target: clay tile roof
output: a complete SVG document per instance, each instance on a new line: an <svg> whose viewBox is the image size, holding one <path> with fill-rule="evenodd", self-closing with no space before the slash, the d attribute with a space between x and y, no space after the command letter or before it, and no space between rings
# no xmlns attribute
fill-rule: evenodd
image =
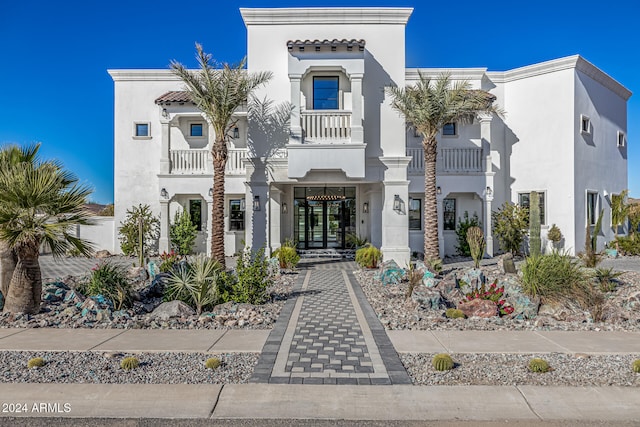
<svg viewBox="0 0 640 427"><path fill-rule="evenodd" d="M171 91L162 95L155 100L155 104L173 103L173 102L177 103L181 103L192 102L188 92L184 91Z"/></svg>
<svg viewBox="0 0 640 427"><path fill-rule="evenodd" d="M333 51L339 46L343 46L347 47L347 50L352 50L355 46L359 51L363 51L366 43L363 39L358 40L354 39L335 39L331 40L327 39L321 40L316 39L314 40L289 40L287 43L288 50L292 51L295 46L300 50L304 50L305 47L314 48L319 51L323 47L330 47Z"/></svg>

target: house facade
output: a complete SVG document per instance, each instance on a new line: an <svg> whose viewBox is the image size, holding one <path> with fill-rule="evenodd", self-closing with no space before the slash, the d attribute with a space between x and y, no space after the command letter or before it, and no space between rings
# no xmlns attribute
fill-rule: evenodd
<svg viewBox="0 0 640 427"><path fill-rule="evenodd" d="M612 239L610 197L627 188L627 101L632 93L582 57L572 56L501 72L478 68L452 69L408 69L405 65L405 30L412 8L290 8L286 9L240 9L247 31L248 72L271 71L274 78L255 93L263 108L239 108L228 140L229 155L225 179L225 252L230 256L247 245L275 250L287 239L294 240L300 249L343 249L350 234L365 237L383 251L384 257L406 265L412 252L423 252L424 165L421 140L393 108L385 87L413 85L419 74L436 77L446 71L454 80L467 79L473 88L494 93L498 105L506 111L504 117L480 115L470 124L449 123L438 135L437 192L441 257L456 254L456 227L466 214L477 217L486 235L488 255L500 251L492 232L491 213L507 201L527 205L530 191L540 192L543 241L551 224L557 224L564 236L564 248L573 253L583 249L587 224L594 224L601 209L604 214L601 244ZM184 91L182 83L168 70L109 70L115 84L115 220L118 225L132 205L148 204L161 218L160 252L169 248L169 227L176 213L186 208L199 229L197 250L208 251L213 178L210 148L214 140L212 129ZM288 106L289 123L285 125L276 106Z"/></svg>

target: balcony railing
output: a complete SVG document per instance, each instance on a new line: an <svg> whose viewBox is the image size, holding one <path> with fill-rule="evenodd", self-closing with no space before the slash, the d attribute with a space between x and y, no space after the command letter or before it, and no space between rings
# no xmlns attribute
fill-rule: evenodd
<svg viewBox="0 0 640 427"><path fill-rule="evenodd" d="M246 169L243 164L243 160L248 157L248 150L244 148L236 149L229 149L225 171L225 175L243 175L246 173Z"/></svg>
<svg viewBox="0 0 640 427"><path fill-rule="evenodd" d="M187 150L170 150L171 174L182 174L186 175L191 174L212 174L212 163L208 150L185 149Z"/></svg>
<svg viewBox="0 0 640 427"><path fill-rule="evenodd" d="M301 112L301 123L304 139L308 141L319 142L348 142L351 137L351 112L339 110L312 110Z"/></svg>
<svg viewBox="0 0 640 427"><path fill-rule="evenodd" d="M483 171L482 148L441 148L437 161L437 172L450 174L463 173L478 173ZM409 173L424 173L424 157L422 148L407 148L407 156L413 157L408 167Z"/></svg>

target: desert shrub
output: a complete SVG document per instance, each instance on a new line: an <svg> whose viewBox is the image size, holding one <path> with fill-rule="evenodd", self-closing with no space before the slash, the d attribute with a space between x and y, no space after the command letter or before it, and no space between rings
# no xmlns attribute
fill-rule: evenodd
<svg viewBox="0 0 640 427"><path fill-rule="evenodd" d="M453 360L450 355L443 353L434 356L432 360L432 365L435 370L440 371L446 371L450 370L454 368L455 364Z"/></svg>
<svg viewBox="0 0 640 427"><path fill-rule="evenodd" d="M407 269L407 275L409 283L408 284L407 290L405 294L405 300L411 299L413 293L416 286L418 286L422 281L424 273L420 270L416 268L416 264L410 263Z"/></svg>
<svg viewBox="0 0 640 427"><path fill-rule="evenodd" d="M377 248L369 243L364 246L356 251L355 259L356 263L362 267L367 268L377 268L378 264L382 257L382 252Z"/></svg>
<svg viewBox="0 0 640 427"><path fill-rule="evenodd" d="M474 261L474 268L479 268L480 264L480 260L483 258L486 246L486 243L484 238L484 234L481 228L474 226L468 229L466 237L470 252L471 256Z"/></svg>
<svg viewBox="0 0 640 427"><path fill-rule="evenodd" d="M550 228L547 234L547 236L548 240L554 243L558 243L562 240L563 236L559 228L554 222Z"/></svg>
<svg viewBox="0 0 640 427"><path fill-rule="evenodd" d="M287 269L294 269L297 265L301 257L297 254L296 245L294 241L287 239L280 248L273 252L272 256L277 257L279 261L280 268Z"/></svg>
<svg viewBox="0 0 640 427"><path fill-rule="evenodd" d="M347 247L352 248L359 248L365 246L368 242L368 241L366 237L358 236L357 234L353 233L348 233L345 237L345 243Z"/></svg>
<svg viewBox="0 0 640 427"><path fill-rule="evenodd" d="M551 369L548 363L544 359L538 358L534 358L529 361L528 368L530 372L539 373L545 373L550 371Z"/></svg>
<svg viewBox="0 0 640 427"><path fill-rule="evenodd" d="M45 364L45 360L41 357L36 357L30 359L27 364L28 369L43 367Z"/></svg>
<svg viewBox="0 0 640 427"><path fill-rule="evenodd" d="M630 228L629 227L630 234L637 234L640 226L640 203L636 203L630 204L628 208L628 212L627 212Z"/></svg>
<svg viewBox="0 0 640 427"><path fill-rule="evenodd" d="M465 318L465 314L460 310L455 308L450 308L446 310L445 315L447 318L454 319L461 318Z"/></svg>
<svg viewBox="0 0 640 427"><path fill-rule="evenodd" d="M425 257L424 262L425 266L432 272L436 274L438 274L442 272L443 268L443 263L441 259L436 257Z"/></svg>
<svg viewBox="0 0 640 427"><path fill-rule="evenodd" d="M112 303L115 310L119 310L130 306L132 302L132 286L127 279L125 271L120 267L105 261L93 267L90 275L87 281L78 286L80 292L87 296L93 296L102 295Z"/></svg>
<svg viewBox="0 0 640 427"><path fill-rule="evenodd" d="M623 255L633 256L640 255L640 235L637 233L633 233L628 236L618 236L616 239L617 246L619 251Z"/></svg>
<svg viewBox="0 0 640 427"><path fill-rule="evenodd" d="M492 212L493 227L493 231L500 243L501 248L505 251L510 252L515 255L520 251L528 225L528 210L513 203L506 202L496 211Z"/></svg>
<svg viewBox="0 0 640 427"><path fill-rule="evenodd" d="M120 364L121 369L129 371L130 370L138 368L140 364L139 360L135 357L127 357L123 358Z"/></svg>
<svg viewBox="0 0 640 427"><path fill-rule="evenodd" d="M539 296L543 302L558 302L566 300L573 300L578 302L583 306L587 304L592 293L592 289L587 275L577 262L566 253L554 251L550 254L528 257L522 267L522 288L525 293L533 297Z"/></svg>
<svg viewBox="0 0 640 427"><path fill-rule="evenodd" d="M584 252L579 253L577 257L581 258L586 267L591 268L595 268L603 258L603 254L597 251L597 239L601 231L603 215L604 211L601 209L592 234L590 225L586 225L585 244L585 248Z"/></svg>
<svg viewBox="0 0 640 427"><path fill-rule="evenodd" d="M167 281L167 285L165 289L165 300L180 300L188 304L196 309L197 314L201 314L203 309L217 302L218 298L218 286L219 276L223 273L221 265L216 261L210 258L203 256L198 256L192 261L179 266L177 270L171 273Z"/></svg>
<svg viewBox="0 0 640 427"><path fill-rule="evenodd" d="M467 232L469 228L474 227L479 227L480 225L479 219L477 213L474 213L472 217L469 217L469 213L465 211L462 218L458 218L458 224L456 228L457 244L456 249L458 254L462 256L471 256L471 252L467 238Z"/></svg>
<svg viewBox="0 0 640 427"><path fill-rule="evenodd" d="M192 253L197 235L197 227L191 220L189 212L185 209L181 213L176 212L173 223L170 227L170 239L172 248L180 255L188 255Z"/></svg>
<svg viewBox="0 0 640 427"><path fill-rule="evenodd" d="M135 255L142 259L147 250L155 245L160 233L160 219L152 214L150 206L141 204L127 210L125 220L120 223L119 236L123 253L128 256ZM140 226L142 226L142 242L140 242Z"/></svg>
<svg viewBox="0 0 640 427"><path fill-rule="evenodd" d="M487 288L484 282L477 288L472 290L468 293L465 294L465 301L471 301L475 299L490 300L496 304L500 315L507 315L513 313L514 308L509 305L503 297L504 295L504 286L497 287L497 279Z"/></svg>
<svg viewBox="0 0 640 427"><path fill-rule="evenodd" d="M109 216L113 217L114 215L114 204L108 204L97 214L100 216Z"/></svg>
<svg viewBox="0 0 640 427"><path fill-rule="evenodd" d="M221 360L219 358L215 357L211 358L208 358L205 362L205 367L208 369L216 370L221 364Z"/></svg>
<svg viewBox="0 0 640 427"><path fill-rule="evenodd" d="M266 290L273 282L272 278L269 273L268 260L264 255L264 248L260 248L255 254L248 250L243 251L239 256L236 267L236 275L228 284L228 297L234 301L240 303L259 304L264 303L267 298Z"/></svg>
<svg viewBox="0 0 640 427"><path fill-rule="evenodd" d="M617 272L613 271L613 268L596 268L594 271L594 278L598 284L602 293L611 292L615 290L616 284L616 278L623 274L623 272Z"/></svg>
<svg viewBox="0 0 640 427"><path fill-rule="evenodd" d="M640 359L636 359L632 364L632 371L635 373L640 373Z"/></svg>
<svg viewBox="0 0 640 427"><path fill-rule="evenodd" d="M160 261L159 269L161 273L165 273L173 271L180 259L179 255L173 250L168 253L164 251L160 256Z"/></svg>

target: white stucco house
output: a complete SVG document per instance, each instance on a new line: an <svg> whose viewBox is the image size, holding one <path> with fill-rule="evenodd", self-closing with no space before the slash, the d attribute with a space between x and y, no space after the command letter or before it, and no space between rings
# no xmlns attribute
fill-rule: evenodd
<svg viewBox="0 0 640 427"><path fill-rule="evenodd" d="M384 256L405 264L413 251L422 252L424 174L421 141L392 108L385 87L410 85L418 79L418 70L405 67L405 30L412 8L289 8L285 9L239 9L247 29L248 72L271 70L274 78L256 93L257 98L292 104L290 129L269 128L268 120L247 117L246 109L237 110L237 125L230 136L225 195L226 252L233 255L244 244L276 250L286 238L296 240L300 249L343 248L349 232L365 237L384 252ZM497 96L496 103L506 111L505 117L478 116L471 125L449 124L440 132L437 177L441 256L455 254L455 227L464 213L477 214L486 234L489 255L500 250L491 232L491 213L507 201L527 204L529 191L541 193L543 238L552 223L558 224L565 238L565 248L575 252L583 250L587 223L594 223L600 209L604 210L602 245L613 237L610 216L610 197L627 188L627 102L631 92L580 56L575 55L506 71L489 71L485 68L445 69L419 69L424 74L436 77L445 71ZM109 70L115 85L115 220L118 225L131 205L149 204L161 219L160 252L169 248L169 224L177 210L188 208L200 229L199 250L206 251L213 176L209 150L214 137L208 123L185 94L183 84L168 70L128 70Z"/></svg>

